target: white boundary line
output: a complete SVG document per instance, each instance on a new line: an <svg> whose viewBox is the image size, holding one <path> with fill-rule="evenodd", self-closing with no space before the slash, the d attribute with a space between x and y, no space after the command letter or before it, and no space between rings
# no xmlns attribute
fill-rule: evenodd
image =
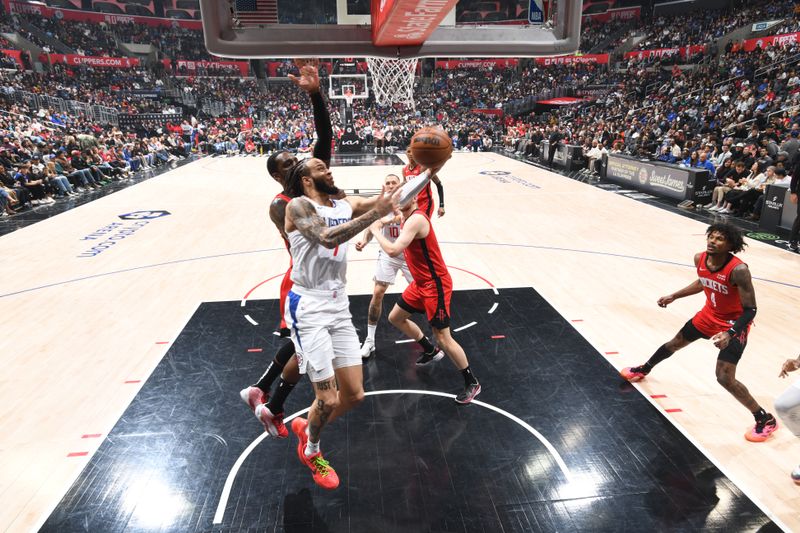
<svg viewBox="0 0 800 533"><path fill-rule="evenodd" d="M499 305L498 301L497 303L496 301L488 312L488 314L493 314Z"/></svg>
<svg viewBox="0 0 800 533"><path fill-rule="evenodd" d="M72 487L75 482L85 469L110 432L139 393L138 390L129 403L123 409L112 426L108 433L104 435L97 447L91 454L84 457L84 465L72 479L66 489L51 507L49 511L42 514L36 524L30 531L37 531L41 530L44 524L53 513L60 503L63 498ZM142 377L140 390L161 362L180 334L197 311L203 302L201 301L196 304L178 329L177 334L173 336L172 340L168 345L164 345L165 349L162 353L161 357L157 358L154 364L146 375ZM64 457L64 459L73 461L75 458L68 458Z"/></svg>
<svg viewBox="0 0 800 533"><path fill-rule="evenodd" d="M474 321L458 328L454 329L453 332L459 332L469 328L478 324Z"/></svg>
<svg viewBox="0 0 800 533"><path fill-rule="evenodd" d="M568 483L572 481L572 474L561 456L549 441L540 433L526 422L514 415L490 404L474 399L471 403L483 407L500 414L522 426L545 446L562 472ZM265 432L257 437L238 457L227 476L213 520L214 525L221 524L223 518L232 487L239 469L249 455L269 434ZM392 394L420 394L455 399L456 395L435 391L394 389L365 392L365 396L372 396ZM294 418L308 412L308 407L285 418L283 422L288 422Z"/></svg>
<svg viewBox="0 0 800 533"><path fill-rule="evenodd" d="M244 316L247 320L249 322L254 326L258 326L258 322L251 318L249 314L245 314Z"/></svg>

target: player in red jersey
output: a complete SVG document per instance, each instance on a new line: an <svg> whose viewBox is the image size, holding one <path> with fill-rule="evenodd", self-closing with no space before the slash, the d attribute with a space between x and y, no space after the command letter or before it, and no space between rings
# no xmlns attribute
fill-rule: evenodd
<svg viewBox="0 0 800 533"><path fill-rule="evenodd" d="M716 368L716 380L741 403L752 412L756 422L754 427L745 434L746 439L753 442L761 442L767 439L778 427L775 417L764 410L752 396L744 385L735 378L736 367L743 353L752 321L756 313L756 300L749 267L733 254L742 251L745 245L741 230L733 225L721 223L710 225L706 232L707 240L706 251L695 255L694 260L697 270L698 279L688 286L670 295L661 297L657 302L660 307L665 307L677 299L704 292L706 296L705 306L669 341L660 347L646 363L640 366L624 368L620 373L624 378L633 382L643 380L657 364L671 356L674 352L701 338L710 339L719 350Z"/></svg>
<svg viewBox="0 0 800 533"><path fill-rule="evenodd" d="M270 434L282 438L288 437L288 431L283 422L283 404L300 378L293 342L289 339L278 351L266 371L256 383L240 391L241 398L247 403ZM301 76L288 76L296 85L308 93L312 103L317 140L312 156L330 165L331 155L332 128L325 101L321 93L316 61L297 61ZM288 252L289 244L285 230L285 215L286 207L291 198L286 189L286 181L292 168L299 163L294 153L286 151L277 151L267 159L267 170L271 177L281 186L282 192L276 195L270 205L269 216L281 235ZM281 337L289 337L289 332L284 319L285 302L292 285L291 277L292 263L290 254L290 266L283 278L280 289L280 311L281 315L280 330ZM280 375L280 379L274 395L270 396L270 391L274 382Z"/></svg>
<svg viewBox="0 0 800 533"><path fill-rule="evenodd" d="M402 332L422 346L424 352L415 364L422 366L442 358L441 351L435 348L410 318L412 313L425 313L431 326L438 346L445 352L464 377L464 389L456 398L456 403L469 404L481 391L481 386L471 371L467 357L463 349L450 334L450 303L452 291L452 279L443 259L435 233L428 214L418 208L417 201L413 200L401 210L404 219L399 236L393 243L382 234L383 220L376 221L370 228L375 238L385 252L393 257L403 254L413 279L402 295L399 303L390 312L389 321Z"/></svg>
<svg viewBox="0 0 800 533"><path fill-rule="evenodd" d="M429 181L425 188L418 194L417 199L418 208L424 212L429 218L432 217L433 207L433 198L431 185ZM412 178L421 174L425 169L414 160L411 150L409 148L405 151L409 162L402 170L403 180L407 181ZM437 216L441 217L445 215L444 192L443 187L438 177L434 174L430 180L436 185L439 198L439 207L437 211Z"/></svg>

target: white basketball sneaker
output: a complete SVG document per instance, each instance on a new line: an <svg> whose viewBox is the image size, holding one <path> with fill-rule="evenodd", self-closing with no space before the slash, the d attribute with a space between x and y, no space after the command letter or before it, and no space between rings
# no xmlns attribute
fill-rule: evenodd
<svg viewBox="0 0 800 533"><path fill-rule="evenodd" d="M375 352L376 348L375 347L374 340L370 339L371 338L366 338L361 348L361 356L363 359L367 359L371 357Z"/></svg>

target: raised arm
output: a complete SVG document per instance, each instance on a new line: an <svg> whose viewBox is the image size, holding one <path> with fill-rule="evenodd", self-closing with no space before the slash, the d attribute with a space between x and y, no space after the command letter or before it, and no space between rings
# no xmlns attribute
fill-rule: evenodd
<svg viewBox="0 0 800 533"><path fill-rule="evenodd" d="M315 130L317 134L317 141L314 147L312 156L323 161L330 167L331 153L331 146L333 134L329 112L320 88L320 82L318 70L318 60L294 60L300 70L300 76L289 75L290 80L309 94L312 103L314 118Z"/></svg>
<svg viewBox="0 0 800 533"><path fill-rule="evenodd" d="M396 208L396 195L385 197L382 192L374 208L348 222L332 227L328 227L325 221L318 215L313 205L307 200L303 198L296 198L289 202L286 212L286 224L285 229L287 233L297 230L309 241L330 249L346 242L356 235L382 216L391 212Z"/></svg>

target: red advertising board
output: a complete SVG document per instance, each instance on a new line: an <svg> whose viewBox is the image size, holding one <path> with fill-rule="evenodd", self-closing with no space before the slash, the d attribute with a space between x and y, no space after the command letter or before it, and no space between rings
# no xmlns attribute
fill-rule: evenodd
<svg viewBox="0 0 800 533"><path fill-rule="evenodd" d="M664 48L647 50L633 51L626 53L624 57L627 59L633 58L642 59L652 57L669 57L675 55L680 55L685 57L689 57L695 54L703 52L707 49L705 45L692 45L676 48Z"/></svg>
<svg viewBox="0 0 800 533"><path fill-rule="evenodd" d="M401 46L420 45L432 34L447 15L456 6L457 0L438 0L434 2L420 2L416 0L371 0L371 17L372 39L376 46Z"/></svg>
<svg viewBox="0 0 800 533"><path fill-rule="evenodd" d="M202 30L202 22L198 20L184 20L101 13L77 10L57 8L52 8L42 4L30 4L26 2L12 0L8 0L7 9L9 13L34 14L46 18L52 18L60 20L85 21L98 23L102 22L113 25L134 23L162 27L166 26L179 27L196 30Z"/></svg>
<svg viewBox="0 0 800 533"><path fill-rule="evenodd" d="M800 38L800 32L795 33L783 34L745 40L742 47L745 51L750 52L758 48L765 48L771 46L783 46L796 43Z"/></svg>
<svg viewBox="0 0 800 533"><path fill-rule="evenodd" d="M518 59L488 59L484 60L456 60L436 61L435 67L439 69L452 70L466 68L474 69L491 70L502 68L513 68L517 66L519 61Z"/></svg>
<svg viewBox="0 0 800 533"><path fill-rule="evenodd" d="M176 68L179 74L184 68L189 76L195 76L198 68L219 70L236 71L242 76L245 77L249 75L249 63L245 61L200 61L176 60ZM172 61L165 58L162 62L167 70L171 69Z"/></svg>
<svg viewBox="0 0 800 533"><path fill-rule="evenodd" d="M21 50L8 50L4 49L0 50L0 54L1 53L15 60L15 61L19 67L24 67L21 56Z"/></svg>
<svg viewBox="0 0 800 533"><path fill-rule="evenodd" d="M583 22L587 23L591 21L607 22L617 20L638 20L641 16L641 7L638 6L633 7L610 9L602 13L583 15Z"/></svg>
<svg viewBox="0 0 800 533"><path fill-rule="evenodd" d="M490 108L475 108L470 111L473 113L485 114L489 115L502 116L504 113L502 109Z"/></svg>
<svg viewBox="0 0 800 533"><path fill-rule="evenodd" d="M39 59L44 63L56 64L83 65L100 68L132 68L138 66L141 62L136 58L124 58L91 56L85 56L70 54L42 54Z"/></svg>
<svg viewBox="0 0 800 533"><path fill-rule="evenodd" d="M542 66L556 65L593 63L598 64L608 64L610 60L610 54L584 54L586 55L572 56L540 57L535 59L537 65Z"/></svg>

